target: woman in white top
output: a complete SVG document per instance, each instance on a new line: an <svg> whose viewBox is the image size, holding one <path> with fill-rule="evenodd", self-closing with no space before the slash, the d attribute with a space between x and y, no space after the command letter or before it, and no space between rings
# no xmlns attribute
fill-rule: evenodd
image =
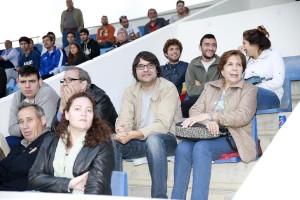
<svg viewBox="0 0 300 200"><path fill-rule="evenodd" d="M285 68L283 60L280 54L276 51L271 48L271 43L269 39L269 34L267 30L262 26L258 26L256 29L252 29L244 31L243 36L243 42L242 51L243 49L248 57L249 56L244 78L247 79L255 76L259 76L262 80L261 83L255 84L258 88L257 101L257 110L264 109L278 108L280 106L280 102L284 92L282 87L284 82L285 74Z"/></svg>

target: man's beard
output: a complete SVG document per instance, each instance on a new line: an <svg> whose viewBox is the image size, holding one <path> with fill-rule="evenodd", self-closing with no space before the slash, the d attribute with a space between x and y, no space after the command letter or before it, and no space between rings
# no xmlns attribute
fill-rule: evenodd
<svg viewBox="0 0 300 200"><path fill-rule="evenodd" d="M153 17L149 19L152 21L152 22L157 20L157 17Z"/></svg>

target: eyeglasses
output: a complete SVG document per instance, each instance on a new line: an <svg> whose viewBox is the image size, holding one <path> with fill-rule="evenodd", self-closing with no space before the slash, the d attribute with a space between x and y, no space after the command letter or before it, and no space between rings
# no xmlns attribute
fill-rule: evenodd
<svg viewBox="0 0 300 200"><path fill-rule="evenodd" d="M119 19L121 20L122 19L127 19L127 16L123 15L122 16L121 15Z"/></svg>
<svg viewBox="0 0 300 200"><path fill-rule="evenodd" d="M138 70L144 70L145 67L147 67L147 69L151 69L155 68L155 64L151 63L146 64L148 65L141 64L137 65L136 68Z"/></svg>
<svg viewBox="0 0 300 200"><path fill-rule="evenodd" d="M73 81L80 80L81 82L82 79L71 78L69 77L70 78L65 78L60 80L60 83L66 83L64 82L69 83Z"/></svg>

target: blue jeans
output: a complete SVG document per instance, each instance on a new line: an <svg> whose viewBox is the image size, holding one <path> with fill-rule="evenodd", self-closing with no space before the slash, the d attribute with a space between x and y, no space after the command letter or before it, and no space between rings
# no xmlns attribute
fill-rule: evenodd
<svg viewBox="0 0 300 200"><path fill-rule="evenodd" d="M174 179L174 185L172 193L172 199L186 199L186 194L188 187L191 171L193 166L193 179L191 200L208 200L208 195L210 182L211 172L211 167L212 161L218 159L222 154L227 153L235 152L229 145L225 137L221 137L216 139L210 140L203 140L196 142L184 140L178 144L175 154ZM231 137L231 143L235 148L236 146L232 138Z"/></svg>
<svg viewBox="0 0 300 200"><path fill-rule="evenodd" d="M64 48L69 45L69 42L67 40L67 33L69 32L65 31L64 30L62 40L63 44L63 48ZM74 32L75 36L75 42L79 44L81 43L81 39L78 31L76 31Z"/></svg>
<svg viewBox="0 0 300 200"><path fill-rule="evenodd" d="M153 134L147 137L146 140L140 140L134 139L125 144L122 144L116 141L113 141L115 157L115 171L122 171L122 159L132 159L136 158L147 157L149 169L151 177L152 182L151 193L151 198L167 198L167 185L168 169L168 165L167 156L173 156L177 145L176 139L174 135L170 133L166 134Z"/></svg>
<svg viewBox="0 0 300 200"><path fill-rule="evenodd" d="M280 102L277 96L274 92L270 91L270 90L259 87L258 86L257 101L257 110L270 109L275 108L279 108L280 104Z"/></svg>

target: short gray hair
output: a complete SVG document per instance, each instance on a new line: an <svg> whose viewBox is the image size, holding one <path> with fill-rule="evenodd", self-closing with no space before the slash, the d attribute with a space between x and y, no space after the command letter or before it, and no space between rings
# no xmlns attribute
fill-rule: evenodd
<svg viewBox="0 0 300 200"><path fill-rule="evenodd" d="M119 32L124 32L128 37L128 33L126 29L122 27L120 28L119 29L117 33L118 36Z"/></svg>
<svg viewBox="0 0 300 200"><path fill-rule="evenodd" d="M42 107L38 106L37 104L33 104L29 103L23 101L23 102L20 103L18 107L18 112L19 112L23 109L29 107L33 107L35 109L36 113L36 115L40 118L43 116L45 116L45 113Z"/></svg>
<svg viewBox="0 0 300 200"><path fill-rule="evenodd" d="M71 70L77 70L79 73L79 79L82 81L87 81L88 85L87 84L87 88L89 88L91 84L91 79L87 71L86 71L81 68L73 66L68 66L66 70L66 71Z"/></svg>

